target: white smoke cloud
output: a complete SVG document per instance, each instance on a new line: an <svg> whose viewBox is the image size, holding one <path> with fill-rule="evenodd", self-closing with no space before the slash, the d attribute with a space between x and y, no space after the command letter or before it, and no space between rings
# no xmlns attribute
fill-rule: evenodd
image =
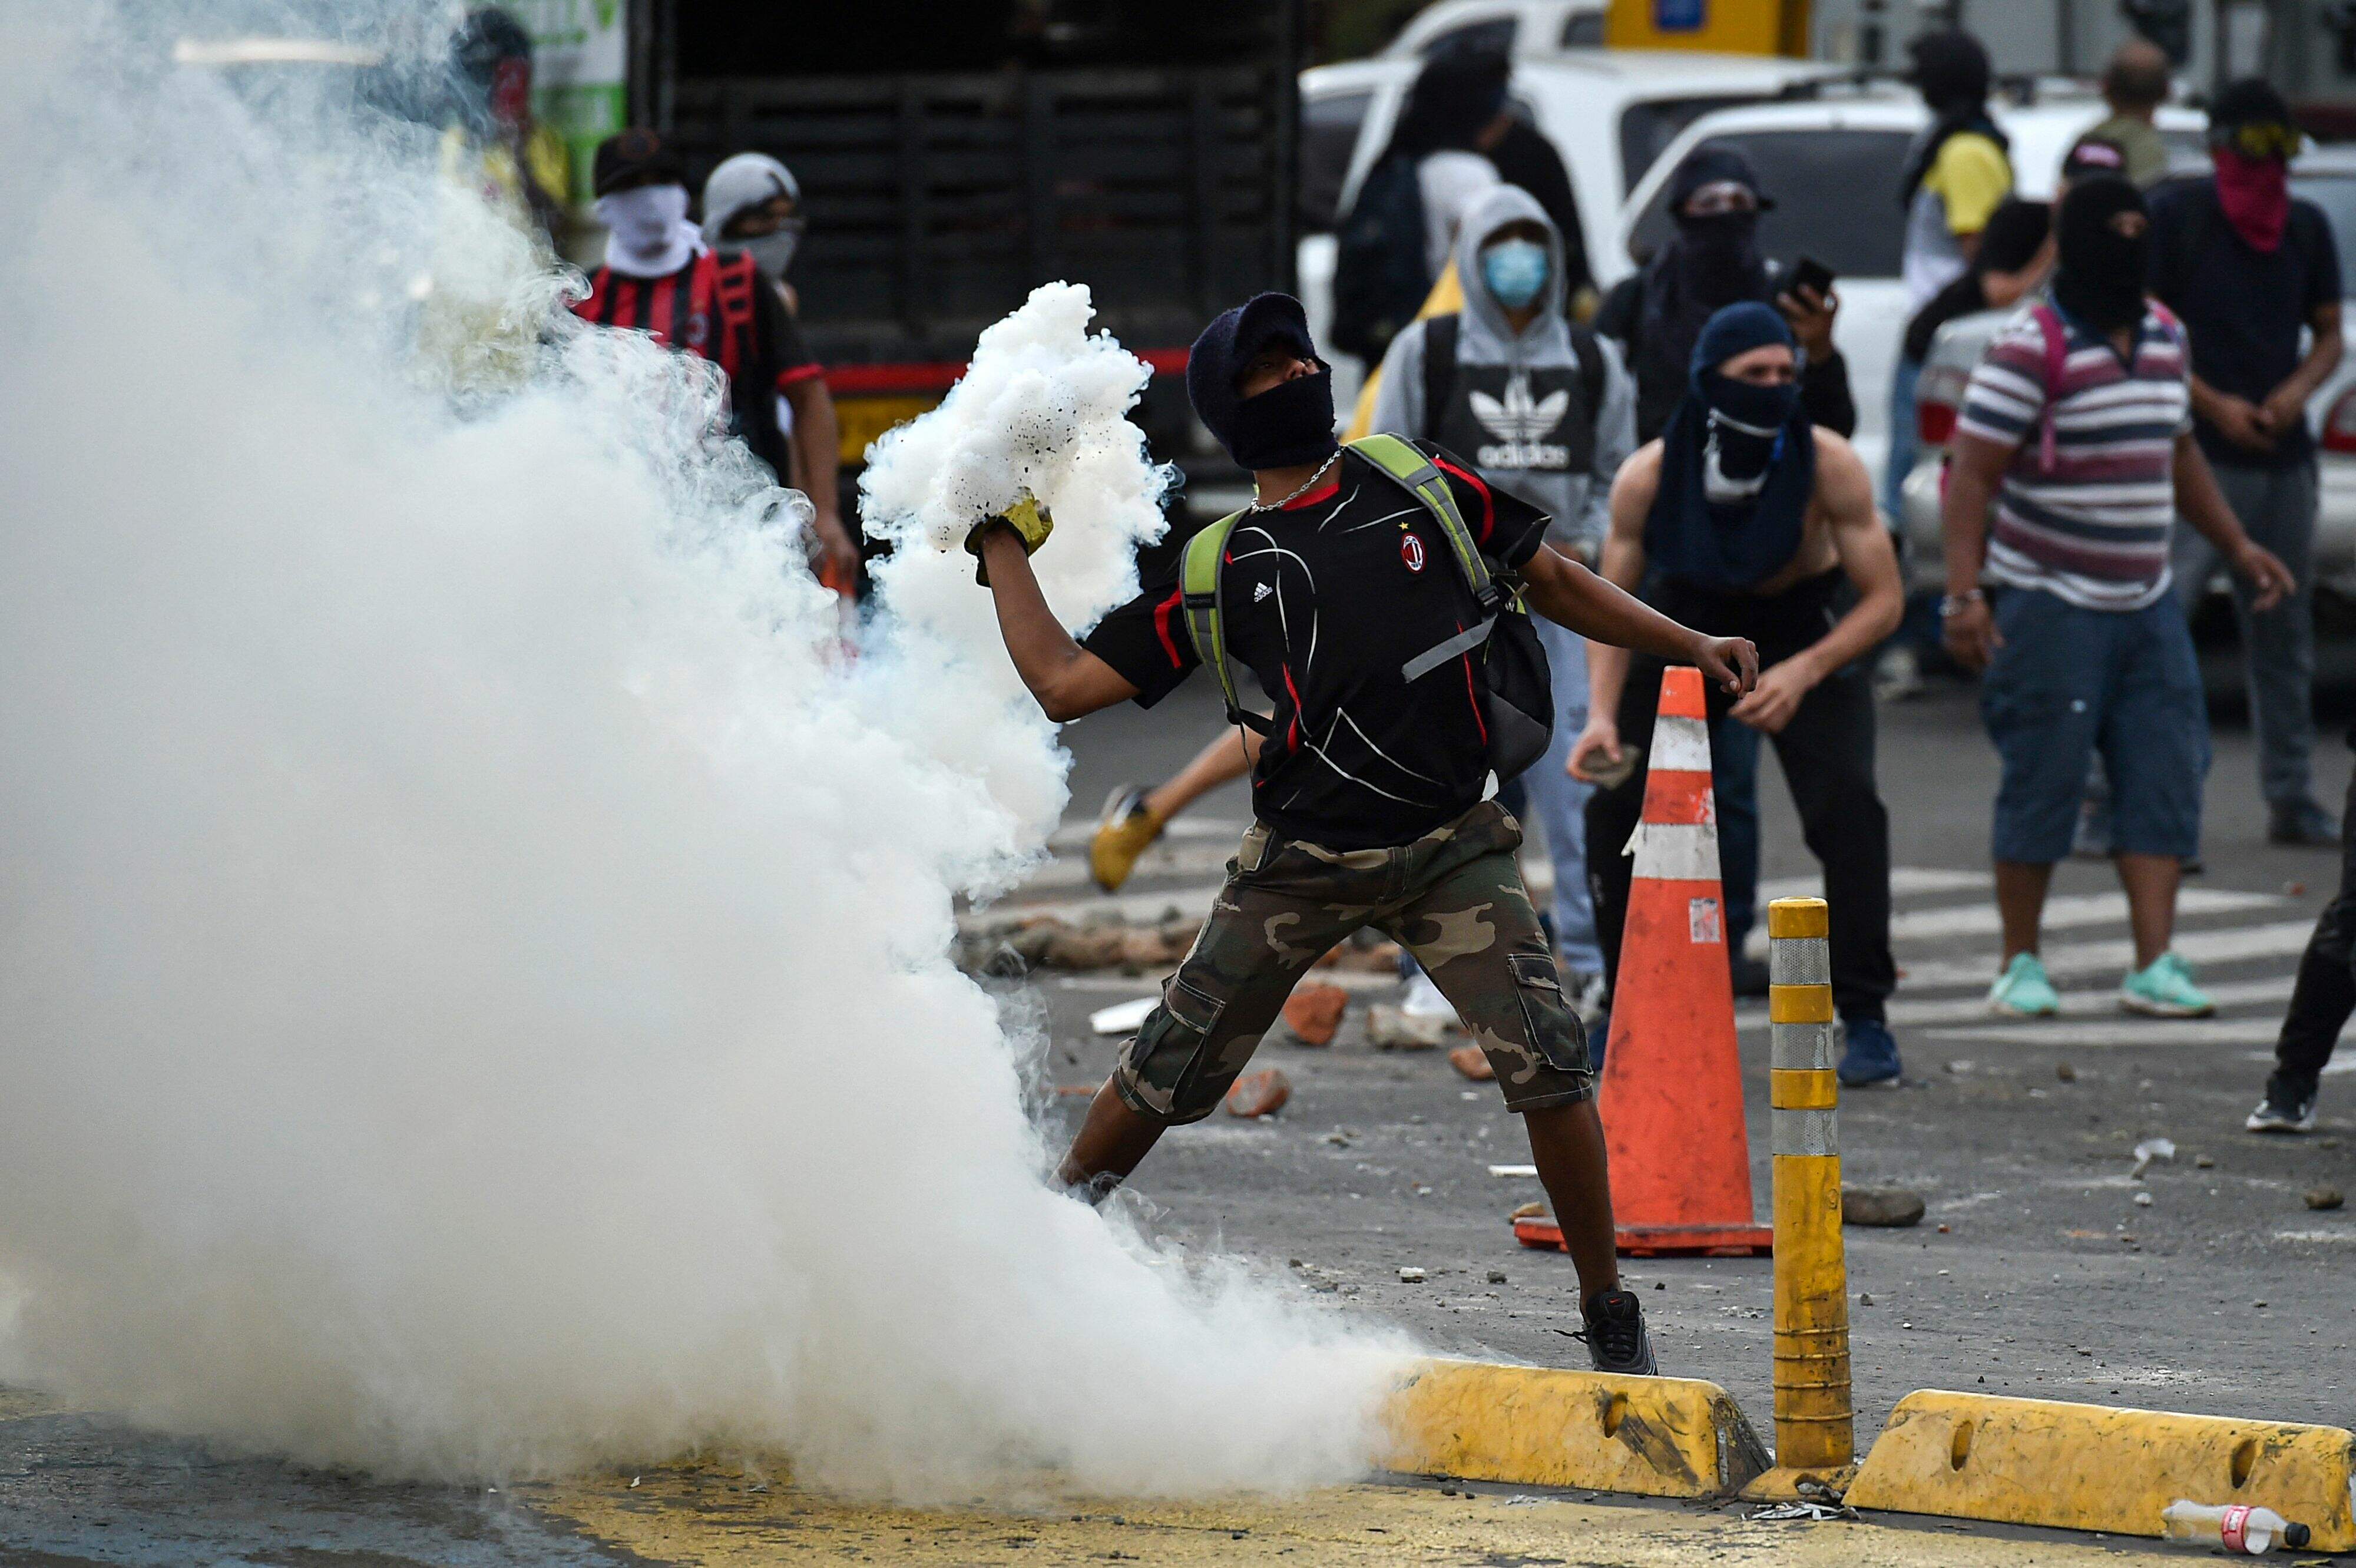
<svg viewBox="0 0 2356 1568"><path fill-rule="evenodd" d="M916 538L1023 482L1046 494L1061 523L1040 564L1061 610L1091 617L1124 591L1129 542L1155 527L1142 453L1115 438L1122 355L1084 340L1085 298L1050 290L1004 329L1003 362L884 467L913 531L866 657L840 661L833 618L739 454L703 438L720 403L711 377L636 338L573 330L468 356L436 333L540 320L558 285L439 178L435 133L352 115L338 86L243 81L166 65L171 5L0 11L0 158L13 189L0 260L14 292L0 417L0 1367L75 1400L229 1445L413 1477L511 1477L713 1449L786 1451L806 1479L916 1497L953 1496L1042 1463L1113 1492L1295 1486L1359 1469L1395 1347L1295 1308L1234 1263L1152 1244L1043 1184L1051 1154L1021 1111L1019 1050L994 1003L948 962L953 895L998 886L1034 855L1063 803L1062 755L1009 671L967 560ZM1069 410L1076 457L1020 468L985 450L991 388ZM442 6L337 8L418 34Z"/></svg>

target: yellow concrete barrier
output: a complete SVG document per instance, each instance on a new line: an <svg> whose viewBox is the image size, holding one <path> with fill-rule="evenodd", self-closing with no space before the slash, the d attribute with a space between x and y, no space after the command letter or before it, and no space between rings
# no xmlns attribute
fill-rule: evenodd
<svg viewBox="0 0 2356 1568"><path fill-rule="evenodd" d="M2172 1499L2264 1505L2312 1530L2312 1551L2356 1550L2356 1519L2351 1519L2351 1478L2356 1477L2356 1436L2343 1429L1922 1391L1901 1399L1846 1496L1856 1508L2148 1536L2161 1533L2161 1511Z"/></svg>
<svg viewBox="0 0 2356 1568"><path fill-rule="evenodd" d="M1764 1449L1725 1390L1708 1382L1443 1360L1419 1362L1403 1376L1384 1414L1392 1447L1384 1464L1398 1472L1675 1498L1708 1498L1730 1494L1766 1468Z"/></svg>

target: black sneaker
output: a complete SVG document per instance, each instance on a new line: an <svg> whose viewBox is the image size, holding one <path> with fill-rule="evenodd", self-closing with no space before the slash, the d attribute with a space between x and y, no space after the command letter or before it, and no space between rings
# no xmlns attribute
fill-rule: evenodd
<svg viewBox="0 0 2356 1568"><path fill-rule="evenodd" d="M2286 1083L2281 1072L2269 1077L2265 1098L2245 1120L2245 1130L2254 1133L2302 1134L2312 1131L2316 1124L2317 1090L2311 1085L2301 1087Z"/></svg>
<svg viewBox="0 0 2356 1568"><path fill-rule="evenodd" d="M1602 1293L1586 1303L1581 1310L1586 1330L1574 1336L1587 1343L1592 1367L1599 1371L1622 1375L1658 1376L1657 1368L1638 1297L1625 1290Z"/></svg>
<svg viewBox="0 0 2356 1568"><path fill-rule="evenodd" d="M2310 800L2278 804L2270 811L2268 839L2274 844L2310 847L2334 847L2340 843L2340 825L2324 808Z"/></svg>

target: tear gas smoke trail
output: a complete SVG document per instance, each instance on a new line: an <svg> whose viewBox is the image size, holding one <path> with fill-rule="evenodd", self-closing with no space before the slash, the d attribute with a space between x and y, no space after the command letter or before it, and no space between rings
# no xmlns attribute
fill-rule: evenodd
<svg viewBox="0 0 2356 1568"><path fill-rule="evenodd" d="M0 164L16 184L0 269L37 308L10 313L0 426L10 518L0 542L0 1367L67 1397L225 1444L415 1477L512 1476L702 1449L785 1449L814 1481L941 1498L1047 1462L1103 1490L1292 1486L1355 1470L1393 1348L1311 1319L1227 1263L1151 1245L1043 1185L1047 1151L1019 1109L1018 1055L991 1001L948 963L952 897L1019 871L1062 805L1061 754L1016 691L962 553L906 552L873 653L849 673L830 660L834 621L738 451L708 443L717 382L638 338L559 328L535 346L559 285L478 200L439 178L439 132L353 106L345 87L170 68L168 44L221 5L14 7L0 21ZM1001 335L1006 394L1069 411L1072 458L1013 467L969 415L999 372L988 346L971 394L883 466L923 528L996 485L1033 484L1064 510L1041 568L1069 613L1092 614L1121 592L1129 540L1154 525L1141 455L1110 439L1117 351L1080 341L1085 299L1052 290ZM337 25L429 41L445 7L334 6Z"/></svg>

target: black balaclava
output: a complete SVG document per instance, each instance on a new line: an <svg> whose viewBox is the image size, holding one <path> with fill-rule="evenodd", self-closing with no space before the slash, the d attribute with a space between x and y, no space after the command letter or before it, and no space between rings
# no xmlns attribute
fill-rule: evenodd
<svg viewBox="0 0 2356 1568"><path fill-rule="evenodd" d="M2112 221L2122 213L2146 214L2147 209L2141 191L2122 177L2104 177L2074 184L2061 205L2057 224L2058 266L2052 286L2054 300L2062 309L2095 331L2108 332L2140 322L2145 309L2145 286L2149 243L2147 224L2132 237L2120 233Z"/></svg>
<svg viewBox="0 0 2356 1568"><path fill-rule="evenodd" d="M1795 383L1765 387L1728 379L1718 368L1738 355L1767 344L1794 345L1789 326L1773 307L1752 300L1728 306L1711 316L1697 338L1685 395L1663 432L1658 489L1645 525L1646 555L1665 577L1713 592L1749 591L1783 568L1798 553L1815 478L1815 439Z"/></svg>
<svg viewBox="0 0 2356 1568"><path fill-rule="evenodd" d="M1762 271L1755 242L1760 213L1773 205L1762 189L1756 170L1745 156L1731 147L1704 146L1687 156L1673 174L1669 190L1669 208L1678 230L1677 258L1688 295L1707 311L1755 295ZM1752 191L1759 209L1692 218L1683 211L1687 201L1703 187L1735 182Z"/></svg>
<svg viewBox="0 0 2356 1568"><path fill-rule="evenodd" d="M1188 395L1196 415L1238 466L1250 472L1315 463L1337 450L1331 369L1317 358L1303 308L1296 298L1279 293L1265 293L1214 319L1198 338L1190 353L1186 374ZM1320 365L1314 375L1292 379L1251 398L1240 398L1236 389L1237 375L1263 348L1275 341L1287 342Z"/></svg>

